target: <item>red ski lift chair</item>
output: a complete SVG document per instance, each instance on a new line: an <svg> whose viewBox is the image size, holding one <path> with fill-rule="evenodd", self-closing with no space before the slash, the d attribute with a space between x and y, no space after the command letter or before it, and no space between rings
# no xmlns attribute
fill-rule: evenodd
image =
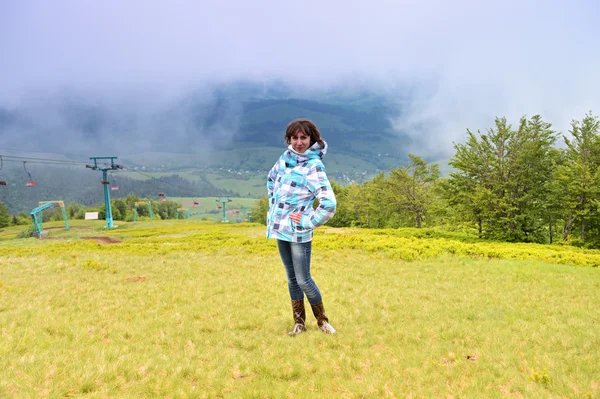
<svg viewBox="0 0 600 399"><path fill-rule="evenodd" d="M29 178L29 179L25 184L26 187L32 187L36 186L36 182L32 179L30 172L26 169L26 161L23 162L25 172L28 174Z"/></svg>

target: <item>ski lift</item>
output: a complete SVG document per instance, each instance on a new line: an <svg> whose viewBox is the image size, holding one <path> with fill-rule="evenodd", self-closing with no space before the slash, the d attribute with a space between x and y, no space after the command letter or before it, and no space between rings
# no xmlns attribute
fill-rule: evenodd
<svg viewBox="0 0 600 399"><path fill-rule="evenodd" d="M7 185L6 181L2 175L0 175L0 186L5 186ZM2 170L3 164L2 158L0 154L0 170Z"/></svg>
<svg viewBox="0 0 600 399"><path fill-rule="evenodd" d="M25 184L26 187L32 187L36 186L36 182L34 181L33 180L30 173L26 168L26 161L24 161L23 164L25 172L28 174L29 178L29 179Z"/></svg>
<svg viewBox="0 0 600 399"><path fill-rule="evenodd" d="M113 175L113 184L111 188L111 191L118 191L119 189L118 185L116 185L116 180Z"/></svg>

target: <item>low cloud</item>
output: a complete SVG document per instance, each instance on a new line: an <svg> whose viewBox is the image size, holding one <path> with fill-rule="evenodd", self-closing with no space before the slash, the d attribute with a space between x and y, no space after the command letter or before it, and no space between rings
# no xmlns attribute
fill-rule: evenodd
<svg viewBox="0 0 600 399"><path fill-rule="evenodd" d="M4 50L0 70L0 109L12 110L35 104L35 120L17 121L27 140L36 141L38 132L61 132L63 146L96 148L110 141L124 140L142 150L155 149L161 136L173 142L201 135L198 125L226 139L236 132L239 122L235 117L239 104L210 96L206 87L240 79L270 82L282 81L294 88L296 94L317 95L332 89L365 86L398 102L398 111L389 115L398 134L410 134L416 145L406 151L447 156L453 152L452 143L464 139L466 129L483 130L493 125L495 116L505 116L515 125L521 116L539 114L565 134L572 119L579 119L589 110L600 113L599 57L595 51L600 30L597 26L600 7L592 0L538 2L533 0L496 2L427 0L398 2L349 0L290 2L263 0L235 5L214 0L200 2L186 0L170 3L59 0L48 2L21 1L0 4L0 47ZM211 126L194 123L185 114L187 108L169 109L183 99L195 109L222 108L225 122ZM78 116L69 115L46 94L60 92L65 88L95 95L71 99L79 109ZM94 125L94 113L110 113L112 117L96 125L103 137L99 142L87 138L85 130Z"/></svg>

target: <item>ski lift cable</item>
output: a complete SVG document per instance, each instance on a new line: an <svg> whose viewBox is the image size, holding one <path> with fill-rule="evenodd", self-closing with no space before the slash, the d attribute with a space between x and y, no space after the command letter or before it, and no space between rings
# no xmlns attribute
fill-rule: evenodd
<svg viewBox="0 0 600 399"><path fill-rule="evenodd" d="M5 161L10 162L23 162L24 160L31 163L44 163L55 164L76 165L86 165L82 162L64 160L52 159L42 158L22 157L7 155L1 155Z"/></svg>
<svg viewBox="0 0 600 399"><path fill-rule="evenodd" d="M27 162L31 164L43 164L61 166L75 166L86 165L83 163L68 163L56 161L34 161L28 160ZM18 160L4 159L5 162L16 162L20 163L24 161Z"/></svg>
<svg viewBox="0 0 600 399"><path fill-rule="evenodd" d="M76 157L77 155L78 154L68 153L61 153L49 151L43 151L27 149L27 150L16 149L12 148L0 147L0 150L5 151L17 152L24 153L39 153L48 154L63 155L67 156Z"/></svg>

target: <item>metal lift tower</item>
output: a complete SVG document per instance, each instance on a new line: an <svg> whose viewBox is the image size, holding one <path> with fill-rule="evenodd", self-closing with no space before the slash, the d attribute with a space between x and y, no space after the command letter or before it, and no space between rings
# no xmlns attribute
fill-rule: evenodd
<svg viewBox="0 0 600 399"><path fill-rule="evenodd" d="M217 208L222 209L223 218L222 222L225 223L227 223L228 222L226 214L226 203L233 201L228 197L219 196L216 201L222 204Z"/></svg>
<svg viewBox="0 0 600 399"><path fill-rule="evenodd" d="M122 169L122 166L114 163L114 161L118 157L89 157L95 163L92 165L86 165L86 167L95 170L99 170L103 173L101 181L104 187L104 194L106 221L106 228L113 228L113 221L111 205L110 198L110 194L109 187L110 183L107 176L107 172L113 170ZM110 159L110 165L107 163L103 165L98 165L98 160L102 160L106 160Z"/></svg>

